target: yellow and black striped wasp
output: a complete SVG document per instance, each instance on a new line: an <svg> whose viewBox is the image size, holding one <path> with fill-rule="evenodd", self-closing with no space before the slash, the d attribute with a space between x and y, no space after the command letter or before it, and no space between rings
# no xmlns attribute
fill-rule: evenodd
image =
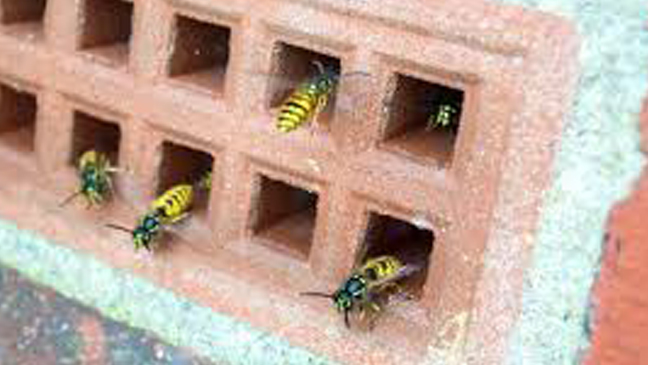
<svg viewBox="0 0 648 365"><path fill-rule="evenodd" d="M193 184L182 183L175 185L164 192L153 201L148 211L143 214L138 220L134 230L118 225L108 223L107 227L131 233L134 246L136 251L144 247L147 251L152 251L156 238L162 233L162 229L171 225L179 222L188 217L194 201L195 189L203 189L208 190L211 186L211 176L212 174L211 169L205 173Z"/></svg>
<svg viewBox="0 0 648 365"><path fill-rule="evenodd" d="M369 76L369 74L363 71L354 71L341 74L337 67L329 66L325 66L317 60L313 60L312 64L316 66L318 70L317 74L307 78L296 86L282 102L279 106L275 121L275 125L277 130L282 133L289 133L309 124L316 125L319 117L331 99L341 79L353 76ZM356 105L345 105L344 107L350 108L357 107Z"/></svg>
<svg viewBox="0 0 648 365"><path fill-rule="evenodd" d="M407 264L395 256L391 255L381 255L367 259L362 265L357 265L336 291L332 293L314 292L302 292L301 295L324 297L331 299L338 312L343 314L346 327L350 328L349 314L357 310L364 318L369 311L377 314L381 312L385 304L386 296L393 294L391 289L396 289L396 294L402 294L401 288L397 285L399 281L421 270L422 266L414 264Z"/></svg>
<svg viewBox="0 0 648 365"><path fill-rule="evenodd" d="M461 112L461 107L458 103L451 101L441 101L434 104L426 125L426 131L438 128L456 129L458 125Z"/></svg>
<svg viewBox="0 0 648 365"><path fill-rule="evenodd" d="M79 187L77 191L61 202L60 206L64 206L77 197L81 195L85 198L88 207L101 206L109 197L113 190L112 180L110 175L118 171L118 169L112 166L107 155L101 152L94 150L88 150L81 155L78 161L78 165Z"/></svg>

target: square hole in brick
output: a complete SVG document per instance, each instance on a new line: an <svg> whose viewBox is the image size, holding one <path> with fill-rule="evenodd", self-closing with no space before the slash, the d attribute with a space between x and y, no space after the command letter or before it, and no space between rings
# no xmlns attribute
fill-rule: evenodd
<svg viewBox="0 0 648 365"><path fill-rule="evenodd" d="M10 26L11 32L19 35L23 35L31 37L42 37L43 33L43 23L47 2L46 0L0 0L0 21L2 25Z"/></svg>
<svg viewBox="0 0 648 365"><path fill-rule="evenodd" d="M315 225L318 194L262 175L259 177L258 194L253 202L253 208L252 231L255 236L262 238L262 241L271 243L272 247L285 252L301 259L307 259L311 249Z"/></svg>
<svg viewBox="0 0 648 365"><path fill-rule="evenodd" d="M75 111L73 116L74 120L71 154L69 161L72 166L77 166L78 160L83 153L92 149L107 154L112 165L117 165L118 161L121 135L120 127L116 122L97 117L87 113L79 111Z"/></svg>
<svg viewBox="0 0 648 365"><path fill-rule="evenodd" d="M29 92L16 89L5 84L0 84L0 142L20 152L27 153L32 153L34 149L35 126L37 115L37 99L35 95Z"/></svg>
<svg viewBox="0 0 648 365"><path fill-rule="evenodd" d="M171 142L165 141L162 145L162 159L159 167L157 189L156 193L158 196L174 186L180 184L197 184L205 177L207 172L213 168L214 160L213 156L209 153ZM191 211L201 216L206 213L209 203L209 191L202 189L194 189L194 200Z"/></svg>
<svg viewBox="0 0 648 365"><path fill-rule="evenodd" d="M321 72L316 63L320 63L326 70L333 70L339 75L341 71L341 63L339 58L334 57L282 42L278 42L275 46L273 53L274 58L272 61L272 77L269 86L269 108L276 108L280 106L299 84L317 75ZM330 126L330 122L333 117L336 103L336 92L334 90L326 106L322 111L317 121L320 125L326 128Z"/></svg>
<svg viewBox="0 0 648 365"><path fill-rule="evenodd" d="M361 244L361 250L356 254L363 256L358 259L364 263L367 259L385 255L391 255L401 260L404 264L419 268L414 274L402 280L401 284L403 289L416 298L420 298L426 280L429 263L435 240L435 234L431 230L420 228L406 221L387 215L370 212L368 219L367 228Z"/></svg>
<svg viewBox="0 0 648 365"><path fill-rule="evenodd" d="M395 74L395 87L392 91L391 100L387 106L389 110L382 136L384 147L410 157L432 160L445 167L451 163L463 105L464 95L463 91L404 75Z"/></svg>
<svg viewBox="0 0 648 365"><path fill-rule="evenodd" d="M129 47L132 30L133 4L125 0L85 0L85 5L79 43L79 49L87 51L104 59L115 65L122 65L128 63Z"/></svg>
<svg viewBox="0 0 648 365"><path fill-rule="evenodd" d="M194 19L178 14L175 18L175 31L172 48L172 52L168 67L168 73L170 77L202 88L220 93L224 92L225 76L229 59L229 53L231 32L230 28Z"/></svg>

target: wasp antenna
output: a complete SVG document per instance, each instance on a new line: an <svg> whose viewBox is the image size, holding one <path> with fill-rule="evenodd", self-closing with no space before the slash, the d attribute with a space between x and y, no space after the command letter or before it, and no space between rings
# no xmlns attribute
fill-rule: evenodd
<svg viewBox="0 0 648 365"><path fill-rule="evenodd" d="M81 191L77 191L68 197L62 202L59 205L59 207L62 207L66 205L79 195L83 193Z"/></svg>
<svg viewBox="0 0 648 365"><path fill-rule="evenodd" d="M333 295L329 293L315 292L301 292L300 295L309 296L315 296L329 298L334 298L334 296Z"/></svg>
<svg viewBox="0 0 648 365"><path fill-rule="evenodd" d="M125 227L113 224L106 224L105 226L109 228L110 228L126 232L130 233L134 233L133 232L132 230Z"/></svg>
<svg viewBox="0 0 648 365"><path fill-rule="evenodd" d="M312 64L316 67L321 74L325 73L325 69L323 64L321 61L317 60L311 60Z"/></svg>

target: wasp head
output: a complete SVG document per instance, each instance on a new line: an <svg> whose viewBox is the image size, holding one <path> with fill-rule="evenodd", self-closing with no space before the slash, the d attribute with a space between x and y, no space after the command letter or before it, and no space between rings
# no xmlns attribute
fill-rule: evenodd
<svg viewBox="0 0 648 365"><path fill-rule="evenodd" d="M133 243L134 243L136 250L138 250L143 247L148 250L150 250L150 245L153 240L157 235L159 231L160 227L160 222L159 217L155 214L147 214L141 219L139 224L132 232Z"/></svg>

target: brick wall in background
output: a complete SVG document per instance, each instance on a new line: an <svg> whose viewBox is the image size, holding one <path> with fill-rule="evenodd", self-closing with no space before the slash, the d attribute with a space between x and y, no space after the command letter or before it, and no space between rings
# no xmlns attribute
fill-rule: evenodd
<svg viewBox="0 0 648 365"><path fill-rule="evenodd" d="M645 363L648 356L648 283L648 169L644 169L643 175L636 185L636 189L627 199L616 206L610 214L601 271L594 290L592 321L593 330L592 347L585 361L586 365L608 364L613 365L635 365ZM648 99L645 99L641 120L642 138L642 151L648 152Z"/></svg>

